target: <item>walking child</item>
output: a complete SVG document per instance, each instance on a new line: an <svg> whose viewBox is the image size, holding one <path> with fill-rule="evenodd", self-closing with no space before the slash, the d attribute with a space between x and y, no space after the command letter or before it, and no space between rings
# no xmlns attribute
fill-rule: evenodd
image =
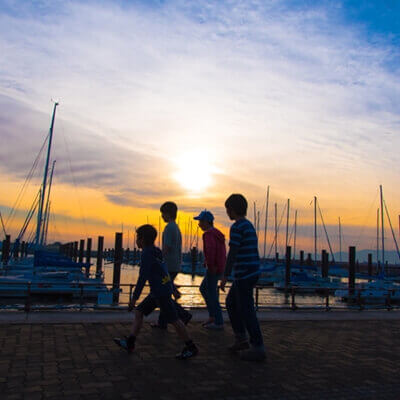
<svg viewBox="0 0 400 400"><path fill-rule="evenodd" d="M254 305L253 290L258 280L260 263L258 249L258 239L254 228L250 221L246 219L247 207L247 201L243 195L239 194L233 194L225 201L226 212L230 219L235 221L231 227L230 232L229 250L224 275L221 281L221 288L224 292L227 279L233 271L233 282L226 299L226 306L235 337L235 343L228 349L234 353L241 352L241 358L250 361L262 361L266 357L263 340ZM250 346L247 336L248 333L250 340Z"/></svg>
<svg viewBox="0 0 400 400"><path fill-rule="evenodd" d="M173 283L178 273L181 271L182 257L182 240L181 233L178 226L175 221L176 220L178 208L174 202L168 201L161 205L160 210L162 218L167 224L164 229L162 236L162 251L167 269ZM179 318L180 318L186 326L193 316L180 305L174 301L174 303ZM159 317L158 322L150 325L154 328L167 329L167 322L162 311L161 310ZM179 293L175 288L175 297L179 298Z"/></svg>
<svg viewBox="0 0 400 400"><path fill-rule="evenodd" d="M218 280L221 278L225 268L226 260L225 236L217 229L213 226L214 216L210 211L204 210L194 219L199 221L199 227L204 231L203 236L203 251L205 259L206 273L200 287L200 291L206 303L209 314L209 319L202 324L205 328L213 330L223 330L223 320L222 313L219 301L218 288Z"/></svg>
<svg viewBox="0 0 400 400"><path fill-rule="evenodd" d="M131 306L134 307L142 292L144 285L148 281L150 288L150 294L135 308L135 316L130 335L122 339L118 337L114 339L115 343L126 350L130 353L134 352L137 337L143 324L143 317L149 315L155 308L159 307L167 323L171 323L175 328L177 333L184 343L184 347L180 353L175 356L179 359L187 359L193 357L198 353L198 349L189 336L186 328L184 324L178 317L174 303L171 297L174 289L172 281L162 260L162 253L160 249L154 246L155 240L157 236L157 230L152 226L147 224L140 227L136 230L137 238L137 245L142 251L139 277L131 301Z"/></svg>

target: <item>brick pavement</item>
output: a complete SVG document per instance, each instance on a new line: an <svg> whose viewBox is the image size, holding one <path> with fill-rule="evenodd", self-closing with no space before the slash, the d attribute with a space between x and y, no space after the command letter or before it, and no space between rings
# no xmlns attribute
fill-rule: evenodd
<svg viewBox="0 0 400 400"><path fill-rule="evenodd" d="M197 399L361 399L400 399L400 388L398 364L400 359L400 321L273 321L261 323L269 358L263 363L248 363L228 354L225 348L232 338L230 329L220 332L207 332L197 323L191 324L190 329L195 340L199 345L201 354L195 359L183 362L175 360L172 355L181 347L171 327L167 332L154 331L146 324L138 341L136 354L129 356L114 345L112 338L126 333L129 328L127 323L14 324L0 325L0 398L5 400L18 399L154 399L166 400Z"/></svg>

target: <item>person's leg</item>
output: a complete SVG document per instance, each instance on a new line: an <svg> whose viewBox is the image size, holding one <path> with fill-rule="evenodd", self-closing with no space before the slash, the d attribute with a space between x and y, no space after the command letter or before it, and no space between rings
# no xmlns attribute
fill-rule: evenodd
<svg viewBox="0 0 400 400"><path fill-rule="evenodd" d="M190 338L187 330L186 327L180 319L175 320L177 321L171 323L174 327L179 337L186 343L186 342L191 340Z"/></svg>
<svg viewBox="0 0 400 400"><path fill-rule="evenodd" d="M180 304L175 301L174 302L175 306L179 319L181 319L185 325L191 320L192 316L192 314L183 308ZM170 272L170 276L173 283L175 279L178 273L179 272Z"/></svg>
<svg viewBox="0 0 400 400"><path fill-rule="evenodd" d="M249 332L251 349L241 354L242 359L250 361L263 361L266 355L260 326L256 314L254 303L253 290L257 281L257 277L253 278L249 278L238 281L238 288L240 308L242 318L246 327L248 334Z"/></svg>
<svg viewBox="0 0 400 400"><path fill-rule="evenodd" d="M149 315L157 306L156 300L149 294L138 306L135 310L135 317L133 321L130 335L123 338L114 338L114 342L121 347L128 351L128 353L132 353L135 347L136 338L139 333L141 328L143 324L143 316Z"/></svg>
<svg viewBox="0 0 400 400"><path fill-rule="evenodd" d="M135 317L132 324L131 335L137 337L143 324L143 313L138 310L135 310Z"/></svg>
<svg viewBox="0 0 400 400"><path fill-rule="evenodd" d="M236 343L241 343L247 341L246 330L245 325L242 319L238 301L238 291L237 284L234 280L226 298L226 306L234 335L235 335Z"/></svg>
<svg viewBox="0 0 400 400"><path fill-rule="evenodd" d="M209 284L208 277L208 273L206 272L200 286L200 291L205 301L206 305L209 315L209 319L202 324L205 325L214 322L214 316L212 312L212 308L210 307L209 300L208 292L209 292L208 288Z"/></svg>
<svg viewBox="0 0 400 400"><path fill-rule="evenodd" d="M212 316L215 322L215 325L222 326L223 324L223 320L222 313L219 301L218 283L219 275L211 274L207 273L207 287L208 307L210 316Z"/></svg>
<svg viewBox="0 0 400 400"><path fill-rule="evenodd" d="M160 308L160 312L159 316L158 321L159 322L151 324L152 327L157 328L163 329L167 329L167 323L166 319L162 310ZM182 316L184 321L189 320L192 318L187 315L184 310L183 311L179 309L178 305L176 306L178 314L178 315L182 320L181 316ZM170 277L172 282L173 282L176 277L178 273L179 272L169 272Z"/></svg>
<svg viewBox="0 0 400 400"><path fill-rule="evenodd" d="M167 322L173 325L179 337L184 341L185 345L181 352L175 356L179 359L186 359L195 356L198 352L197 348L191 339L186 328L184 324L178 317L177 313L176 308L173 301L170 297L159 298L160 309L162 309L166 318Z"/></svg>

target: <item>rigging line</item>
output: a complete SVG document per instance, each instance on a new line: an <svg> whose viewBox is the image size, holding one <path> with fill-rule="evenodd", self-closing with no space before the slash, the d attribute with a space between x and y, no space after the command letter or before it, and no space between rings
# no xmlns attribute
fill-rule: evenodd
<svg viewBox="0 0 400 400"><path fill-rule="evenodd" d="M324 221L321 209L319 205L319 204L318 200L317 203L321 219L325 233L328 244L331 254L333 262L335 262L335 260L331 245L329 238L329 237Z"/></svg>
<svg viewBox="0 0 400 400"><path fill-rule="evenodd" d="M38 154L28 174L25 179L24 183L17 197L16 201L15 201L8 217L6 221L5 226L8 226L8 223L13 221L15 214L16 209L19 205L19 203L22 199L24 192L26 191L27 185L32 178L33 175L35 171L40 158L49 137L49 134L47 134L41 148L40 149Z"/></svg>
<svg viewBox="0 0 400 400"><path fill-rule="evenodd" d="M3 231L4 233L5 238L7 235L4 224L1 212L0 213L0 219L2 226Z"/></svg>
<svg viewBox="0 0 400 400"><path fill-rule="evenodd" d="M375 197L370 207L369 208L367 215L362 226L361 232L360 233L356 241L355 242L355 246L358 247L361 238L364 233L366 227L366 223L368 219L370 216L372 209L376 203L376 201L379 195L379 190L377 190L376 193Z"/></svg>
<svg viewBox="0 0 400 400"><path fill-rule="evenodd" d="M38 205L39 200L41 192L41 190L39 190L30 209L22 227L20 232L17 238L21 240L29 224L34 213L35 212Z"/></svg>
<svg viewBox="0 0 400 400"><path fill-rule="evenodd" d="M392 225L390 217L388 211L385 199L383 202L385 207L386 214L388 218L389 223L391 230L393 238L399 258L400 260L400 253L397 241L395 237L395 234Z"/></svg>
<svg viewBox="0 0 400 400"><path fill-rule="evenodd" d="M64 131L64 127L63 124L62 119L60 120L61 126L61 131L64 142L65 148L66 148L67 158L72 180L74 187L75 193L77 197L77 200L81 216L81 218L83 222L86 235L87 238L88 236L87 223L84 215L82 206L77 188L77 186L74 174L72 169L72 165L71 160L69 149Z"/></svg>
<svg viewBox="0 0 400 400"><path fill-rule="evenodd" d="M278 232L281 225L283 217L285 213L287 204L286 203L283 209L279 223L277 227L277 230ZM268 257L267 257L268 259L270 255L273 247L275 243L275 237L273 241L271 244L271 245L270 249L268 253Z"/></svg>

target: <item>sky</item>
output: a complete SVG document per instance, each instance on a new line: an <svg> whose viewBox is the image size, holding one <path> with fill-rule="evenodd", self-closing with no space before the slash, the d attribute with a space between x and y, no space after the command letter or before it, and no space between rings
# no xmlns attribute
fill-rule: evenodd
<svg viewBox="0 0 400 400"><path fill-rule="evenodd" d="M249 217L253 220L254 204L260 215L260 231L264 230L266 189L270 185L267 248L271 247L275 203L281 221L279 243L282 252L286 228L285 203L290 199L289 231L293 233L294 213L298 211L297 246L311 252L313 244L313 197L317 196L334 250L338 251L338 217L343 225L343 247L375 248L379 184L383 185L385 198L397 238L399 234L400 195L398 151L400 143L400 3L396 0L335 1L281 0L259 1L43 1L27 2L0 0L0 211L12 236L17 234L40 185L44 159L42 154L32 180L20 201L16 201L25 179L48 133L54 99L60 103L56 114L52 160L56 160L48 240L72 240L104 234L107 246L112 244L114 232L124 230L126 246L128 231L132 242L134 226L149 222L159 227L159 205L168 199L178 203L181 228L185 230L194 214L205 208L214 212L217 225L228 235L229 222L224 209L224 200L232 193L243 193L249 201ZM319 250L327 247L319 216ZM394 248L386 219L387 248ZM9 217L13 205L17 211Z"/></svg>

